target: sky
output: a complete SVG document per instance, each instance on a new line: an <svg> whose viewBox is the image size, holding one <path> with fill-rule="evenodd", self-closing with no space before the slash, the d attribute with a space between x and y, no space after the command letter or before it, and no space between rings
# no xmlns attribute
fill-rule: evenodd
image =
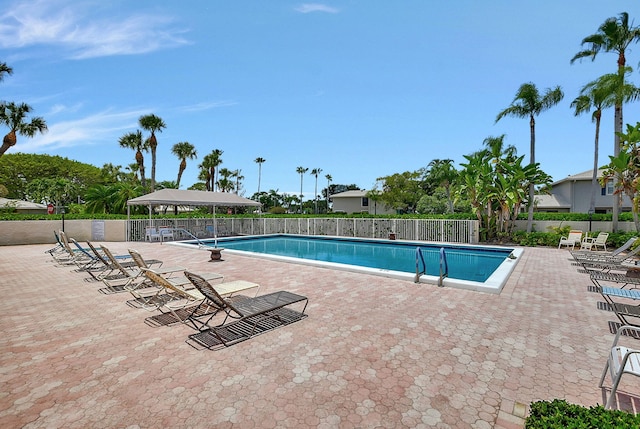
<svg viewBox="0 0 640 429"><path fill-rule="evenodd" d="M246 1L194 0L185 1L151 0L42 0L18 1L6 0L0 3L0 60L14 69L0 84L0 100L28 103L47 123L48 131L31 139L19 136L17 145L6 152L57 155L101 167L107 162L125 167L134 162L134 150L119 148L118 138L137 129L140 115L155 114L168 126L158 135L157 181L177 179L179 161L170 151L175 143L187 141L196 147L198 159L188 161L181 183L182 190L197 182L199 162L214 149L223 150L221 167L236 170L244 177L241 193L248 198L258 190L258 157L263 158L260 190L299 195L301 178L297 166L310 169L302 178L305 199L313 199L316 181L310 170L319 168L318 193L327 186L327 174L335 184L353 184L371 190L379 177L425 168L433 159L452 159L459 170L465 156L483 148L484 138L506 134L505 141L529 160L529 120L507 117L495 123L497 114L510 105L520 85L531 81L542 91L559 85L566 95L561 103L536 117L536 162L554 181L592 169L595 128L589 113L576 118L570 105L585 84L616 69L617 56L611 52L570 64L584 37L595 33L606 19L627 11L636 25L640 25L640 3L636 0L448 0L352 0L309 3L294 0ZM606 164L613 149L613 108L603 112L599 165ZM627 51L627 63L635 69L630 80L640 86L640 43ZM640 104L626 105L624 123L640 122ZM147 154L144 163L149 176L152 156Z"/></svg>

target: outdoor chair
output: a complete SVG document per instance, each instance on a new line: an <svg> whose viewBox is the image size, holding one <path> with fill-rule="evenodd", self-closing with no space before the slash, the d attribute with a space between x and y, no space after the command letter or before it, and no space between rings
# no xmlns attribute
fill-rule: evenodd
<svg viewBox="0 0 640 429"><path fill-rule="evenodd" d="M571 246L572 250L574 249L576 245L581 243L583 234L581 230L571 230L566 237L562 236L559 243L558 248L559 250L563 246Z"/></svg>
<svg viewBox="0 0 640 429"><path fill-rule="evenodd" d="M196 274L186 271L185 275L205 298L206 305L214 309L206 321L201 322L197 315L192 314L189 319L200 332L189 336L193 340L210 348L216 345L222 345L226 347L273 329L306 318L305 310L308 303L307 297L286 291L280 291L250 298L235 300L224 298L218 290L219 285L213 286L202 277ZM224 318L221 323L212 326L210 322L217 313L224 313ZM286 307L298 303L304 306L300 312L294 311ZM230 323L226 322L231 319Z"/></svg>
<svg viewBox="0 0 640 429"><path fill-rule="evenodd" d="M173 229L169 227L161 227L158 229L160 236L160 241L162 242L170 240L174 240L174 236Z"/></svg>
<svg viewBox="0 0 640 429"><path fill-rule="evenodd" d="M604 232L600 232L597 237L590 237L586 236L581 243L581 250L587 250L589 251L594 250L598 250L598 248L602 248L606 252L606 242L610 233Z"/></svg>
<svg viewBox="0 0 640 429"><path fill-rule="evenodd" d="M54 230L53 232L57 243L54 247L45 251L45 253L53 254L54 253L65 252L64 246L63 245L59 237L58 233Z"/></svg>
<svg viewBox="0 0 640 429"><path fill-rule="evenodd" d="M142 269L147 281L158 288L156 292L149 295L144 295L144 290L138 289L131 289L130 291L139 307L152 311L157 309L163 314L169 313L175 318L170 322L185 322L189 317L195 313L202 314L201 307L205 298L198 290L194 288L190 281L185 278L186 282L177 282L173 279L167 278L154 270L150 269ZM230 295L245 290L259 287L258 284L247 282L230 282L226 283L221 283L216 286ZM202 278L208 278L208 281L223 279L222 275L213 273L206 275ZM164 317L153 317L156 321ZM192 305L194 306L185 311L183 311ZM192 288L186 288L187 283ZM210 310L203 308L206 312Z"/></svg>
<svg viewBox="0 0 640 429"><path fill-rule="evenodd" d="M128 278L128 275L122 274L121 269L130 269L136 266L135 262L131 260L130 255L115 255L111 254L111 256L119 262L119 267L113 264L100 246L97 248L89 241L86 242L97 261L99 261L99 268L85 271L95 280L102 281L102 279L113 280Z"/></svg>
<svg viewBox="0 0 640 429"><path fill-rule="evenodd" d="M636 236L627 241L624 245L613 251L605 253L587 251L589 252L580 251L572 252L572 257L576 262L585 263L614 263L618 264L629 260L640 252L640 246L638 246L633 249L628 251L638 239Z"/></svg>
<svg viewBox="0 0 640 429"><path fill-rule="evenodd" d="M630 322L628 318L640 318L640 306L631 302L640 300L640 291L633 289L626 289L607 286L597 286L598 290L604 299L616 316L622 325L627 325L640 326L639 324Z"/></svg>
<svg viewBox="0 0 640 429"><path fill-rule="evenodd" d="M609 355L598 386L603 389L605 399L606 397L606 390L603 386L608 371L611 378L612 384L611 391L605 405L605 409L611 408L616 396L617 391L623 375L628 374L640 377L640 350L633 349L619 344L623 333L627 334L631 333L640 334L640 327L634 326L622 325L617 331L611 347Z"/></svg>
<svg viewBox="0 0 640 429"><path fill-rule="evenodd" d="M57 253L51 253L51 255L58 264L63 265L72 265L84 262L88 260L87 256L78 250L75 250L71 248L69 240L65 232L63 231L59 231L59 238L65 252Z"/></svg>
<svg viewBox="0 0 640 429"><path fill-rule="evenodd" d="M159 231L154 227L146 227L145 230L145 241L150 241L148 242L156 241L160 241L163 239L162 238Z"/></svg>

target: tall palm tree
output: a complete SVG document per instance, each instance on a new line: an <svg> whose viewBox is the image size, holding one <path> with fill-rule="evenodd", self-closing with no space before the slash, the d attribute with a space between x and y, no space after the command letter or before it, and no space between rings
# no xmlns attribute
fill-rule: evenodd
<svg viewBox="0 0 640 429"><path fill-rule="evenodd" d="M591 118L595 125L594 154L591 191L589 211L591 213L595 212L595 201L597 190L599 187L597 176L598 171L599 143L599 136L602 110L615 105L616 96L614 88L611 87L609 78L612 75L605 75L594 81L587 84L581 89L580 94L570 105L574 110L575 116L579 116L584 113L588 113L593 109ZM617 74L612 76L618 76Z"/></svg>
<svg viewBox="0 0 640 429"><path fill-rule="evenodd" d="M326 199L326 206L327 214L329 211L329 205L330 185L331 180L332 182L332 177L330 174L326 174L325 177L327 180L327 188L325 197Z"/></svg>
<svg viewBox="0 0 640 429"><path fill-rule="evenodd" d="M219 149L214 149L211 153L212 175L212 190L214 191L217 189L215 188L217 181L217 172L219 167L222 163L222 157L223 151Z"/></svg>
<svg viewBox="0 0 640 429"><path fill-rule="evenodd" d="M173 145L171 152L180 159L179 171L178 172L176 184L176 188L179 189L181 178L183 173L186 168L187 164L186 159L195 159L197 156L197 152L194 146L190 143L185 141L186 142L180 142Z"/></svg>
<svg viewBox="0 0 640 429"><path fill-rule="evenodd" d="M26 115L33 110L28 104L24 103L17 104L13 102L3 103L0 104L0 124L8 127L10 131L4 136L2 144L0 148L0 156L2 156L6 151L17 143L17 134L31 138L35 136L37 132L44 133L47 129L46 121L40 117L33 117L30 122L26 122Z"/></svg>
<svg viewBox="0 0 640 429"><path fill-rule="evenodd" d="M529 82L520 86L511 105L499 113L496 118L496 122L506 116L511 116L519 118L529 118L530 130L530 164L535 164L535 117L559 103L563 99L564 95L560 87L550 88L545 90L544 94L540 94L535 84ZM533 221L534 199L534 184L530 182L529 191L527 232L531 232Z"/></svg>
<svg viewBox="0 0 640 429"><path fill-rule="evenodd" d="M303 188L303 175L310 169L300 166L296 168L296 172L301 175L300 176L301 181L300 190L300 212L302 215L302 208Z"/></svg>
<svg viewBox="0 0 640 429"><path fill-rule="evenodd" d="M322 172L322 168L313 168L310 174L314 176L315 176L315 187L314 196L315 204L314 213L317 214L318 212L318 196L317 191L318 175Z"/></svg>
<svg viewBox="0 0 640 429"><path fill-rule="evenodd" d="M265 159L261 157L258 157L253 161L258 164L259 168L259 172L258 185L257 192L258 196L260 194L261 178L261 168L263 163L267 161Z"/></svg>
<svg viewBox="0 0 640 429"><path fill-rule="evenodd" d="M147 144L143 140L141 131L137 130L136 132L129 132L124 135L119 139L119 143L120 147L132 149L136 151L135 158L137 163L139 167L138 169L140 173L140 178L142 186L146 189L146 182L144 161L144 157L142 151L147 149Z"/></svg>
<svg viewBox="0 0 640 429"><path fill-rule="evenodd" d="M236 170L232 172L232 177L236 178L235 183L235 193L238 194L242 185L241 186L241 181L245 178L241 173L241 169L236 169Z"/></svg>
<svg viewBox="0 0 640 429"><path fill-rule="evenodd" d="M600 52L609 52L617 54L617 73L624 77L626 64L626 50L631 44L640 40L640 28L629 24L629 16L627 12L623 12L617 17L610 17L599 27L597 32L584 38L580 44L587 47L576 54L571 60L571 65L577 60L590 57L593 62ZM622 133L623 123L623 100L617 100L615 104L614 115L614 157L618 155L620 151L620 133ZM619 199L615 197L613 207L613 231L617 229L619 209L620 210Z"/></svg>
<svg viewBox="0 0 640 429"><path fill-rule="evenodd" d="M2 81L3 80L5 75L9 75L13 74L13 69L3 62L0 62L0 81Z"/></svg>
<svg viewBox="0 0 640 429"><path fill-rule="evenodd" d="M144 115L139 118L139 125L145 130L151 133L148 139L148 145L150 149L152 158L151 175L151 192L155 191L156 163L157 140L155 133L160 132L167 126L161 118L153 114L148 115Z"/></svg>

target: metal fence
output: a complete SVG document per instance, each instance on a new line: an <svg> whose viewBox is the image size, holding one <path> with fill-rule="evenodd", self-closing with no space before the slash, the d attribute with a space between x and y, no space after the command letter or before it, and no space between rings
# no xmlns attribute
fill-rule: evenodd
<svg viewBox="0 0 640 429"><path fill-rule="evenodd" d="M156 228L165 227L174 229L174 239L203 238L213 237L217 228L217 236L278 234L317 235L368 238L389 238L409 240L461 243L479 243L479 226L477 220L417 219L351 218L269 218L265 217L247 218L234 218L222 217L214 220L209 218L169 219L151 219L151 226ZM145 230L149 225L150 219L137 219L128 221L127 230L127 241L145 241Z"/></svg>

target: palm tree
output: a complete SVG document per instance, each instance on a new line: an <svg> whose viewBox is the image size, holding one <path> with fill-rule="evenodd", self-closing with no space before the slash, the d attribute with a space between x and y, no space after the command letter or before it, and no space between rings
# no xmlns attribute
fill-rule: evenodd
<svg viewBox="0 0 640 429"><path fill-rule="evenodd" d="M448 203L448 210L450 214L454 212L452 196L451 195L451 188L456 179L458 174L453 164L453 160L449 159L433 159L428 165L430 168L429 175L437 184L445 189Z"/></svg>
<svg viewBox="0 0 640 429"><path fill-rule="evenodd" d="M5 75L9 75L13 74L13 69L3 62L0 62L0 81L2 81L3 80Z"/></svg>
<svg viewBox="0 0 640 429"><path fill-rule="evenodd" d="M144 162L144 157L142 151L147 149L146 142L143 142L142 134L140 130L135 131L137 132L130 132L124 135L119 139L119 143L120 147L132 149L136 151L135 158L137 163L139 167L138 169L140 173L142 186L146 189L146 182Z"/></svg>
<svg viewBox="0 0 640 429"><path fill-rule="evenodd" d="M326 198L326 206L327 214L329 211L329 205L330 185L331 180L332 182L332 177L330 174L326 174L325 177L327 180L327 186L325 198Z"/></svg>
<svg viewBox="0 0 640 429"><path fill-rule="evenodd" d="M38 132L43 133L48 129L45 120L40 117L33 117L30 122L25 122L27 114L33 110L28 104L24 103L17 104L13 102L3 103L0 104L0 124L7 126L10 131L4 136L2 144L0 148L0 156L2 156L6 151L17 143L17 134L31 138L35 136Z"/></svg>
<svg viewBox="0 0 640 429"><path fill-rule="evenodd" d="M223 151L219 149L214 149L211 154L212 174L212 190L214 191L217 189L215 188L217 181L216 177L216 173L219 167L222 163L222 157Z"/></svg>
<svg viewBox="0 0 640 429"><path fill-rule="evenodd" d="M139 121L140 126L145 130L150 132L151 134L148 140L148 145L150 149L152 158L151 177L151 192L155 191L156 163L157 140L155 134L157 132L161 132L167 126L161 118L153 114L140 116Z"/></svg>
<svg viewBox="0 0 640 429"><path fill-rule="evenodd" d="M524 83L518 90L512 104L497 115L496 122L506 116L513 116L519 118L529 118L530 128L530 164L535 164L535 117L559 103L563 99L564 95L560 87L550 88L545 90L544 94L540 94L536 86L532 83ZM529 191L529 202L528 213L527 232L531 232L533 220L534 200L534 184L530 182Z"/></svg>
<svg viewBox="0 0 640 429"><path fill-rule="evenodd" d="M318 212L318 198L317 189L318 175L322 172L322 168L313 168L310 174L314 176L315 176L315 189L314 194L315 204L314 213L317 214Z"/></svg>
<svg viewBox="0 0 640 429"><path fill-rule="evenodd" d="M232 172L232 177L235 177L236 181L235 186L235 192L238 196L241 186L241 181L245 178L242 174L241 176L241 171L240 169L236 169L236 170Z"/></svg>
<svg viewBox="0 0 640 429"><path fill-rule="evenodd" d="M301 181L300 190L300 212L302 215L302 208L303 188L303 175L310 169L300 166L296 168L296 172L301 175L300 176Z"/></svg>
<svg viewBox="0 0 640 429"><path fill-rule="evenodd" d="M592 108L594 109L591 118L595 125L594 155L591 192L589 213L595 213L595 201L597 190L599 186L597 177L598 169L599 145L599 136L602 110L615 105L615 92L611 87L609 83L609 78L605 75L594 81L587 84L581 89L580 94L570 105L574 110L575 117L590 112Z"/></svg>
<svg viewBox="0 0 640 429"><path fill-rule="evenodd" d="M194 146L190 143L185 141L186 142L180 142L173 145L171 152L181 160L179 167L176 184L176 188L179 189L181 178L183 173L186 168L187 164L186 159L195 159L197 156L197 152Z"/></svg>
<svg viewBox="0 0 640 429"><path fill-rule="evenodd" d="M589 58L593 61L600 52L611 52L617 54L617 73L623 77L625 73L626 61L625 53L628 47L640 39L640 28L634 26L629 24L629 17L628 13L624 12L617 17L610 17L599 27L597 32L582 39L582 46L587 45L587 48L577 53L571 60L571 65L577 60L585 58ZM622 133L623 123L623 100L617 100L615 104L614 117L614 158L620 153L620 133ZM619 209L619 199L615 198L613 206L613 231L617 229Z"/></svg>
<svg viewBox="0 0 640 429"><path fill-rule="evenodd" d="M258 183L257 194L260 194L261 176L261 167L264 162L266 162L266 160L265 159L261 157L258 157L253 161L258 164L259 168L259 176Z"/></svg>

